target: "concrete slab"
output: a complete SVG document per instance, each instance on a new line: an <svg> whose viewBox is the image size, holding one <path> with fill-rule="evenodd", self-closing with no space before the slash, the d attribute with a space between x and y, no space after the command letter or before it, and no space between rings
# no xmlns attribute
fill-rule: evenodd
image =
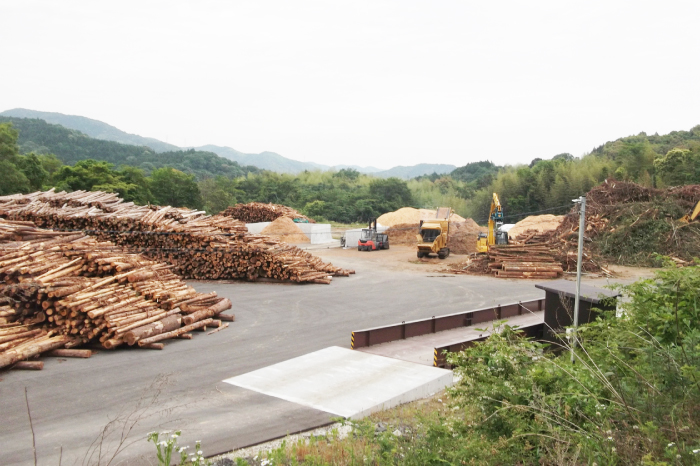
<svg viewBox="0 0 700 466"><path fill-rule="evenodd" d="M451 371L360 352L334 346L238 376L223 380L228 383L347 418L359 419L374 412L428 396L453 384L453 376Z"/></svg>

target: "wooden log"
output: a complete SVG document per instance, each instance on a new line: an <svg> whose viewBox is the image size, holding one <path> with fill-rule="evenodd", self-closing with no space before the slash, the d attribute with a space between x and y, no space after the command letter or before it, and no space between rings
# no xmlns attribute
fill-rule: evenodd
<svg viewBox="0 0 700 466"><path fill-rule="evenodd" d="M19 333L15 333L8 335L4 336L0 336L0 343L3 343L19 339L26 339L40 334L44 331L41 329L30 330L25 332Z"/></svg>
<svg viewBox="0 0 700 466"><path fill-rule="evenodd" d="M94 352L88 349L57 349L51 351L47 353L48 356L57 357L82 358L90 358Z"/></svg>
<svg viewBox="0 0 700 466"><path fill-rule="evenodd" d="M23 370L43 370L44 366L44 361L21 361L16 363L12 367L12 369Z"/></svg>
<svg viewBox="0 0 700 466"><path fill-rule="evenodd" d="M131 346L141 339L175 330L181 326L182 318L178 313L174 315L168 316L156 322L132 329L124 335L124 340Z"/></svg>
<svg viewBox="0 0 700 466"><path fill-rule="evenodd" d="M32 344L31 342L24 345L13 348L1 354L0 355L0 368L6 367L19 361L27 359L44 352L63 347L66 343L70 341L70 337L62 335L58 336L50 337L44 340Z"/></svg>
<svg viewBox="0 0 700 466"><path fill-rule="evenodd" d="M158 335L145 339L143 339L138 342L139 346L144 346L142 345L153 343L174 337L198 328L203 327L211 323L211 319L210 318L188 325L184 326L179 329L169 332Z"/></svg>
<svg viewBox="0 0 700 466"><path fill-rule="evenodd" d="M207 335L210 335L215 333L226 328L231 324L228 323L224 323L226 324L221 325L217 328L207 333Z"/></svg>
<svg viewBox="0 0 700 466"><path fill-rule="evenodd" d="M231 308L233 303L227 298L219 303L204 310L195 312L184 317L183 322L186 326L200 320L217 315L226 310Z"/></svg>
<svg viewBox="0 0 700 466"><path fill-rule="evenodd" d="M161 350L165 348L163 347L166 346L162 343L149 343L151 344L141 345L140 348L149 349Z"/></svg>
<svg viewBox="0 0 700 466"><path fill-rule="evenodd" d="M218 313L217 318L223 321L227 321L231 322L235 321L235 314L224 314L223 312L219 314Z"/></svg>

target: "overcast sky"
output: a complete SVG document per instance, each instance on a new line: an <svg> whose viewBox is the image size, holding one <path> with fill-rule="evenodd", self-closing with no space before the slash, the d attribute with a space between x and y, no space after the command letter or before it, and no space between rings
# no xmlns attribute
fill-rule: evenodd
<svg viewBox="0 0 700 466"><path fill-rule="evenodd" d="M609 140L642 132L663 134L675 130L687 130L700 123L700 1L447 1L264 1L63 1L0 0L0 40L3 64L0 111L17 107L84 116L106 122L124 131L184 146L215 144L250 152L272 151L292 159L328 164L347 163L384 168L428 162L459 165L487 159L499 164L518 164L568 151L578 157Z"/></svg>

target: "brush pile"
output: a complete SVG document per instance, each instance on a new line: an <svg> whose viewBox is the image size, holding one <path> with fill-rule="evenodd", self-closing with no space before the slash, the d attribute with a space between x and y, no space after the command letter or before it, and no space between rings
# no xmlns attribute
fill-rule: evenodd
<svg viewBox="0 0 700 466"><path fill-rule="evenodd" d="M684 222L680 219L692 210L700 198L700 185L687 185L663 190L644 187L635 183L612 180L608 180L592 189L586 195L586 226L582 267L583 272L611 274L603 265L604 261L625 265L648 266L660 266L658 255L667 256L679 266L692 264L695 258L700 257L700 222ZM524 257L518 261L521 265L542 254L552 258L562 271L572 273L576 271L577 258L579 217L577 205L564 217L557 229L544 232L529 230L516 237L510 246L492 246L487 255L478 255L461 264L453 266L452 272L482 274L495 272L498 276L503 276L499 270L514 271L511 265L504 269L499 263L505 263L504 258L512 259L513 251L518 250Z"/></svg>
<svg viewBox="0 0 700 466"><path fill-rule="evenodd" d="M141 255L128 253L122 248L79 232L57 232L40 229L30 222L0 220L0 368L58 348L73 348L92 342L99 342L105 348L110 349L123 344L151 347L156 342L183 334L197 328L220 325L220 321L212 318L231 307L231 302L214 294L199 294L169 270L170 266L149 260Z"/></svg>
<svg viewBox="0 0 700 466"><path fill-rule="evenodd" d="M139 206L124 201L112 193L79 191L68 193L50 191L0 197L0 216L12 220L35 222L37 226L62 231L80 231L91 234L103 241L110 241L133 252L139 252L154 260L172 265L174 272L186 278L201 279L240 279L252 281L264 278L286 281L330 284L332 276L345 276L355 272L336 267L296 247L263 235L250 235L243 222L226 216L207 216L204 212L181 208L150 206Z"/></svg>
<svg viewBox="0 0 700 466"><path fill-rule="evenodd" d="M293 220L297 219L311 223L315 223L315 221L305 216L294 209L283 205L252 202L247 204L238 204L229 207L218 215L234 218L245 223L271 222L280 217L287 217Z"/></svg>

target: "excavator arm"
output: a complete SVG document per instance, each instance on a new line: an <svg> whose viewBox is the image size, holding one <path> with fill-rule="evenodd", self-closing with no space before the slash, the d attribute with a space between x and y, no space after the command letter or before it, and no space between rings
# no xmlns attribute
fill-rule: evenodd
<svg viewBox="0 0 700 466"><path fill-rule="evenodd" d="M680 220L681 222L688 223L696 220L696 219L700 213L700 201L698 201L693 210L691 214L681 217Z"/></svg>

